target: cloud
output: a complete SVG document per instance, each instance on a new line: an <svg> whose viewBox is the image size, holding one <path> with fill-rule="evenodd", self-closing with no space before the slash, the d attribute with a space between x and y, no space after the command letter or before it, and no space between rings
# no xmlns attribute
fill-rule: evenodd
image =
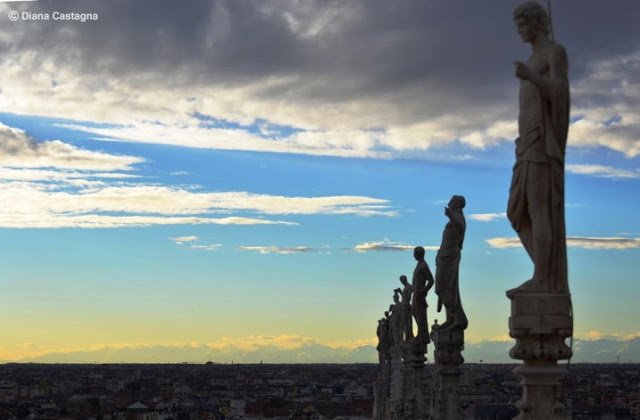
<svg viewBox="0 0 640 420"><path fill-rule="evenodd" d="M22 131L0 124L0 228L58 228L62 227L105 228L159 225L188 224L251 225L279 225L296 226L297 222L272 219L268 216L301 215L350 215L363 217L374 216L395 217L398 211L392 209L388 200L363 196L348 196L292 197L251 193L244 191L208 192L197 186L179 186L150 184L135 172L144 159L133 156L122 156L85 150L60 141L38 142ZM209 250L217 249L217 244L207 245ZM198 244L198 250L206 245Z"/></svg>
<svg viewBox="0 0 640 420"><path fill-rule="evenodd" d="M613 249L618 250L640 248L640 238L605 237L567 237L567 245L571 247L575 247L587 249Z"/></svg>
<svg viewBox="0 0 640 420"><path fill-rule="evenodd" d="M255 363L262 360L268 363L280 362L291 363L352 363L373 362L377 360L373 344L375 340L367 339L339 342L324 342L314 338L290 334L278 335L254 335L242 337L222 337L210 343L188 342L148 343L106 343L74 348L44 348L28 343L11 348L0 348L0 360L9 361L36 361L52 363L73 362L77 363L108 362L141 362L146 363L157 362L164 363L171 362L175 363L187 361L200 363L210 360L218 362Z"/></svg>
<svg viewBox="0 0 640 420"><path fill-rule="evenodd" d="M640 169L632 170L616 168L602 165L582 165L574 164L572 165L567 165L566 170L571 173L584 175L588 175L605 178L623 179L628 178L640 178Z"/></svg>
<svg viewBox="0 0 640 420"><path fill-rule="evenodd" d="M567 237L567 246L571 247L587 249L597 249L620 250L640 248L640 238L606 237L570 237ZM515 237L497 237L485 240L491 247L500 249L509 248L517 248L521 247L521 243L519 239Z"/></svg>
<svg viewBox="0 0 640 420"><path fill-rule="evenodd" d="M640 51L636 50L628 54L607 57L589 63L587 76L571 86L574 103L572 114L578 118L570 125L568 145L582 147L606 147L623 153L630 158L640 155L640 114L637 109L640 104ZM616 175L607 170L599 176L628 177L628 174Z"/></svg>
<svg viewBox="0 0 640 420"><path fill-rule="evenodd" d="M504 212L500 212L502 213L483 213L473 214L469 215L470 218L477 221L486 222L494 221L494 220L506 218L506 213Z"/></svg>
<svg viewBox="0 0 640 420"><path fill-rule="evenodd" d="M278 254L285 255L306 253L310 253L319 252L320 250L305 246L288 247L274 246L240 246L237 250L246 251L250 251L257 252L261 254Z"/></svg>
<svg viewBox="0 0 640 420"><path fill-rule="evenodd" d="M23 131L0 123L0 166L6 168L55 168L65 170L90 171L130 171L134 165L144 162L142 158L131 156L116 155L82 149L58 140L39 142L29 136ZM110 176L126 177L126 174L111 174ZM102 177L109 176L103 173Z"/></svg>
<svg viewBox="0 0 640 420"><path fill-rule="evenodd" d="M168 238L173 241L178 245L184 245L185 243L189 243L194 242L199 240L199 236L180 236L182 237L178 237Z"/></svg>
<svg viewBox="0 0 640 420"><path fill-rule="evenodd" d="M58 124L59 127L95 134L97 140L138 142L144 143L174 145L185 147L211 149L303 154L325 156L365 158L387 158L391 156L388 152L372 150L384 144L385 135L359 130L326 130L304 131L281 138L276 141L272 138L266 138L252 132L247 128L212 128L203 126L200 121L193 120L187 123L174 126L158 123L136 123L121 127L102 128L71 124Z"/></svg>
<svg viewBox="0 0 640 420"><path fill-rule="evenodd" d="M217 243L215 244L199 244L200 237L193 235L191 236L185 236L169 238L171 240L175 242L180 248L187 249L197 250L212 251L216 251L222 248L222 244Z"/></svg>
<svg viewBox="0 0 640 420"><path fill-rule="evenodd" d="M630 333L625 333L625 334L613 332L604 332L593 330L582 333L576 333L576 337L580 339L587 340L595 340L608 339L621 340L626 341L635 339L640 338L640 332Z"/></svg>
<svg viewBox="0 0 640 420"><path fill-rule="evenodd" d="M390 241L386 239L382 241L364 242L356 245L349 250L356 252L361 253L376 251L412 251L416 246L397 242ZM440 248L437 246L424 246L425 250L436 251Z"/></svg>
<svg viewBox="0 0 640 420"><path fill-rule="evenodd" d="M290 334L274 335L254 335L242 337L223 337L209 343L191 342L143 343L104 343L81 347L45 348L29 343L0 348L0 360L7 362L72 363L122 363L178 363L182 362L203 363L207 361L222 363L257 363L261 361L268 363L377 363L376 340L371 338L339 342L328 342L309 337ZM627 334L590 331L583 334L578 332L574 343L575 357L588 362L613 362L619 357L622 361L637 360L639 332ZM501 336L494 339L468 343L465 356L468 360L490 363L509 363L508 351L514 340Z"/></svg>
<svg viewBox="0 0 640 420"><path fill-rule="evenodd" d="M61 117L77 121L76 127L104 137L185 146L340 156L383 158L410 155L454 143L470 149L484 149L515 137L514 101L517 86L510 63L528 52L514 31L510 5L494 1L461 6L455 3L411 2L372 7L365 1L246 2L198 1L178 5L174 2L141 0L135 2L83 0L81 9L100 14L100 22L80 26L51 21L7 26L0 30L0 49L4 58L0 66L0 108L21 114ZM632 157L638 155L638 39L633 18L640 10L635 0L621 0L606 6L595 0L572 0L556 5L554 13L558 38L570 46L573 109L585 116L571 127L569 145L580 147L607 147ZM51 1L14 5L19 11L52 12ZM55 8L78 8L78 1L59 0ZM612 115L620 117L619 124L608 124ZM475 48L476 43L488 46L484 49ZM604 12L613 19L600 19ZM10 8L2 4L2 14Z"/></svg>

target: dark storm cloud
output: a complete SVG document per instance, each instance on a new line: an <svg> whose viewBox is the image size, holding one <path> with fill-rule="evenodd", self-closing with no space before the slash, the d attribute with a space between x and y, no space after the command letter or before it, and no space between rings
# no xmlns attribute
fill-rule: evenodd
<svg viewBox="0 0 640 420"><path fill-rule="evenodd" d="M31 50L41 57L54 57L59 65L72 67L85 74L95 74L135 81L138 86L173 86L238 85L282 78L281 83L271 83L257 94L264 98L277 98L299 104L331 104L363 99L373 99L397 105L400 110L394 118L398 123L412 123L446 114L480 107L484 110L494 110L494 118L512 101L515 84L512 61L527 58L529 47L521 44L512 21L512 9L519 2L502 0L470 1L421 1L401 2L367 1L304 1L194 0L190 1L126 0L97 1L42 0L17 6L20 10L98 12L101 20L92 23L16 22L12 42L3 45L5 53ZM606 2L594 0L565 0L552 2L556 37L568 48L571 62L571 79L584 79L591 62L634 52L640 49L636 18L640 13L640 2L633 0ZM472 127L482 113L467 114Z"/></svg>

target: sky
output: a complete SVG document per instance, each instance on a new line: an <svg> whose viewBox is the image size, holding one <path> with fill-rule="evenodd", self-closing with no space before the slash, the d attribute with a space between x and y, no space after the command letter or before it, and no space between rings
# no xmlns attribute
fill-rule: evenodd
<svg viewBox="0 0 640 420"><path fill-rule="evenodd" d="M531 277L532 266L505 217L516 133L518 84L512 62L526 59L531 49L518 37L511 17L516 0L406 2L303 0L256 1L43 0L26 2L0 1L0 330L0 361L19 361L43 355L130 348L209 346L214 349L291 351L314 343L343 351L374 344L377 321L387 309L401 274L411 275L415 264L410 250L425 245L431 270L445 223L444 207L454 193L466 196L467 231L460 270L461 296L470 324L465 336L468 342L508 340L509 302L503 292ZM640 5L636 0L568 0L551 2L555 38L569 51L572 104L566 163L566 213L570 287L573 299L576 337L629 339L640 335L637 275L640 255L640 35L636 28ZM429 293L429 322L438 317L434 292Z"/></svg>

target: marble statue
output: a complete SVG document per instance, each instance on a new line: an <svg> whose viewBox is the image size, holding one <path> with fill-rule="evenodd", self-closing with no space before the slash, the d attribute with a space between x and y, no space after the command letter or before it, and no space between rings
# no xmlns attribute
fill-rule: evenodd
<svg viewBox="0 0 640 420"><path fill-rule="evenodd" d="M406 275L401 275L399 279L404 287L401 291L403 314L404 334L404 338L407 342L413 338L413 330L412 325L413 323L411 313L411 299L413 292L413 287L408 281Z"/></svg>
<svg viewBox="0 0 640 420"><path fill-rule="evenodd" d="M533 277L517 288L506 291L511 303L511 315L509 319L509 335L517 341L509 351L510 358L522 360L523 364L514 370L522 379L522 397L515 405L521 410L516 419L523 420L549 419L554 420L569 420L571 415L562 403L561 388L567 369L557 361L571 358L573 352L565 340L573 335L573 310L568 286L565 223L564 216L564 163L569 121L569 106L568 61L565 49L552 38L549 18L544 8L536 2L528 1L515 8L513 15L517 30L524 42L532 45L532 53L526 63L515 61L515 75L520 81L518 131L520 136L516 139L516 157L509 194L507 215L534 265Z"/></svg>
<svg viewBox="0 0 640 420"><path fill-rule="evenodd" d="M376 332L378 339L378 344L376 348L378 352L380 365L384 363L389 360L389 349L390 345L389 338L389 327L388 318L384 317L378 321L378 326Z"/></svg>
<svg viewBox="0 0 640 420"><path fill-rule="evenodd" d="M458 195L454 195L445 208L445 214L449 220L445 227L443 232L441 245L436 256L436 267L435 288L438 299L438 313L444 305L447 320L437 328L446 329L467 329L468 321L462 306L459 289L459 267L466 228L466 222L462 211L465 206L465 197Z"/></svg>
<svg viewBox="0 0 640 420"><path fill-rule="evenodd" d="M403 314L403 310L402 305L400 301L400 289L395 289L393 299L394 303L390 306L389 310L390 314L389 323L392 346L400 346L403 340L404 325Z"/></svg>
<svg viewBox="0 0 640 420"><path fill-rule="evenodd" d="M515 61L515 75L520 81L519 100L518 137L515 142L515 162L509 194L507 216L533 263L534 268L533 277L519 287L508 292L510 297L519 292L568 293L565 222L564 215L564 163L569 121L570 100L568 78L568 61L565 49L549 37L550 28L548 16L542 6L535 2L526 2L514 10L514 18L518 32L524 42L532 44L532 53L526 63Z"/></svg>
<svg viewBox="0 0 640 420"><path fill-rule="evenodd" d="M418 331L416 341L426 344L430 342L427 318L427 302L426 298L428 292L434 284L434 278L425 260L425 249L419 246L414 249L414 257L417 262L413 275L412 285L413 289L412 308L412 314L416 321Z"/></svg>

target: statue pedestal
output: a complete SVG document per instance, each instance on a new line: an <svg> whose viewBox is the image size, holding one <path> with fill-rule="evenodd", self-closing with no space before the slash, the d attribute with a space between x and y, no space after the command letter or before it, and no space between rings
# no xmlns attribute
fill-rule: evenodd
<svg viewBox="0 0 640 420"><path fill-rule="evenodd" d="M464 348L464 330L458 329L449 330L447 329L437 329L432 332L431 337L435 347L434 355L435 363L442 365L453 366L458 366L465 362L461 353Z"/></svg>
<svg viewBox="0 0 640 420"><path fill-rule="evenodd" d="M389 419L389 415L388 411L389 405L390 377L391 379L391 367L389 363L381 363L374 391L375 391L374 410L374 420L385 420Z"/></svg>
<svg viewBox="0 0 640 420"><path fill-rule="evenodd" d="M407 382L411 384L411 388L406 390L405 394L405 406L404 419L426 420L431 418L428 411L428 393L426 387L425 375L426 349L426 344L415 339L411 342L410 357L411 377Z"/></svg>
<svg viewBox="0 0 640 420"><path fill-rule="evenodd" d="M542 362L542 364L524 365L514 369L514 373L518 374L522 377L523 395L521 399L516 403L516 407L521 411L515 419L520 420L537 420L541 419L556 420L568 420L572 417L560 401L560 390L562 381L566 373L566 368L547 362Z"/></svg>
<svg viewBox="0 0 640 420"><path fill-rule="evenodd" d="M390 349L391 357L391 367L390 390L390 402L389 406L391 419L401 419L403 416L404 403L403 398L403 367L401 357L402 352L400 346L395 346Z"/></svg>
<svg viewBox="0 0 640 420"><path fill-rule="evenodd" d="M560 420L569 419L570 415L560 400L561 384L567 369L557 365L557 361L569 359L573 353L564 341L573 335L573 324L570 294L559 294L532 292L521 292L511 296L511 316L509 320L509 335L517 341L509 353L510 358L524 360L524 364L513 371L522 377L523 397L517 404L520 414L515 418L523 420L546 419Z"/></svg>
<svg viewBox="0 0 640 420"><path fill-rule="evenodd" d="M439 402L438 407L438 418L444 420L460 420L459 412L458 389L459 379L461 372L460 365L465 361L461 353L464 348L464 330L460 329L435 329L431 335L435 348L434 356L438 367L438 373L440 376L440 386L438 398Z"/></svg>

